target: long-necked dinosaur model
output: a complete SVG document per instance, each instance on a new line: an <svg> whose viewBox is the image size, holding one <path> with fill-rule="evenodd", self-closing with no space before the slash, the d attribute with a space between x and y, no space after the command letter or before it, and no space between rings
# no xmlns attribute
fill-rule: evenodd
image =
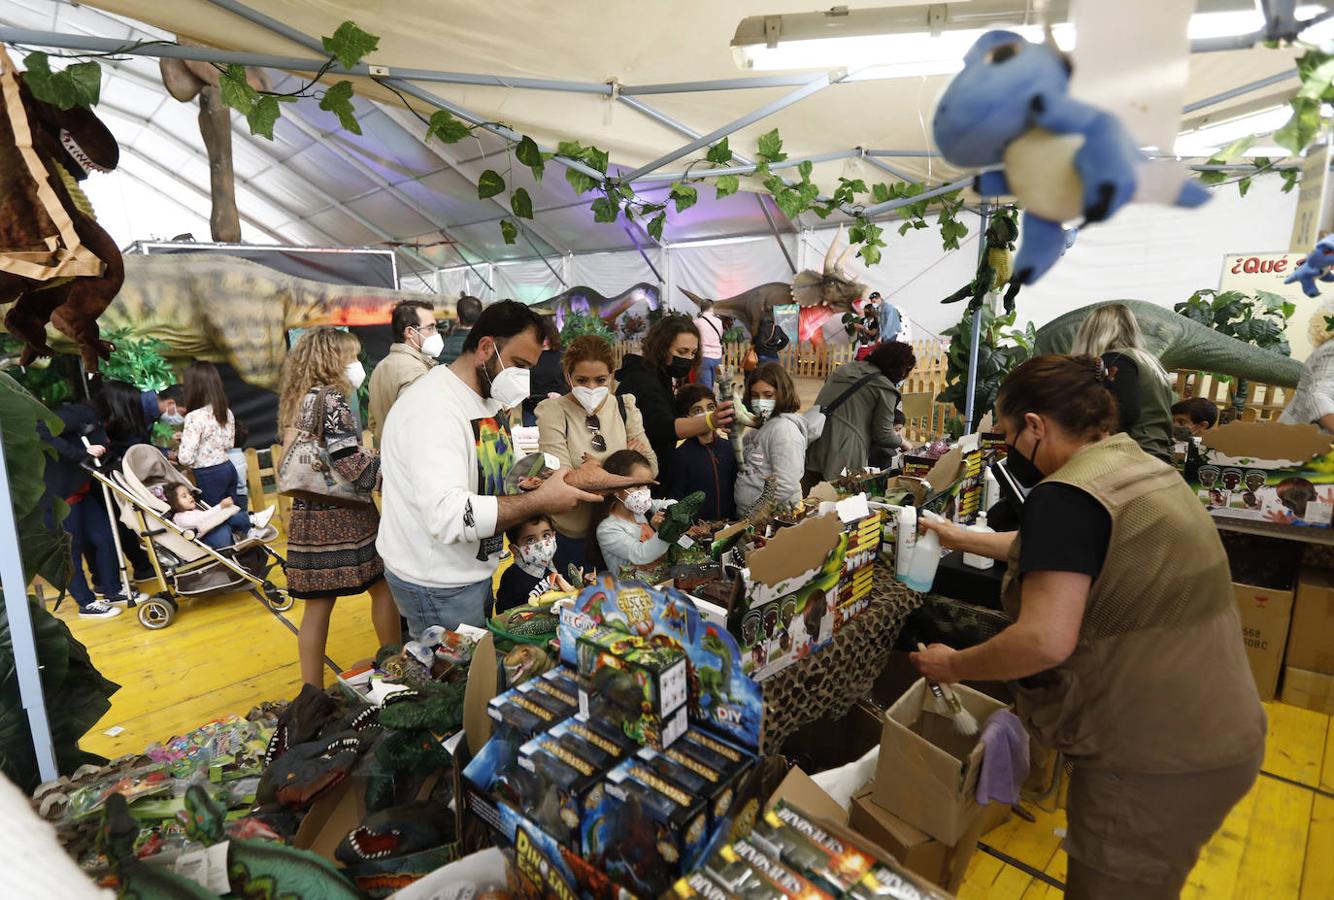
<svg viewBox="0 0 1334 900"><path fill-rule="evenodd" d="M827 336L822 331L822 325L831 318L852 310L853 302L867 293L867 286L852 279L844 271L844 263L852 248L848 247L838 254L843 232L841 226L826 255L822 272L804 270L796 275L791 283L774 282L763 284L731 297L716 301L714 311L718 314L737 318L753 334L758 332L764 313L775 306L794 303L800 306L800 340L822 343ZM705 298L682 288L683 293L697 304L703 303ZM846 334L840 325L834 337L842 335L841 340L847 341Z"/></svg>
<svg viewBox="0 0 1334 900"><path fill-rule="evenodd" d="M1122 303L1131 309L1145 338L1145 349L1157 356L1165 368L1217 372L1272 385L1295 386L1302 372L1303 364L1290 358L1223 335L1171 310L1145 301L1119 300L1089 305L1062 315L1038 329L1035 350L1037 354L1070 353L1078 327L1092 310L1109 303Z"/></svg>
<svg viewBox="0 0 1334 900"><path fill-rule="evenodd" d="M0 304L14 303L4 320L6 329L26 343L20 362L25 365L52 352L46 341L48 321L77 345L87 367L92 371L112 347L101 339L97 319L116 294L123 277L121 256L113 239L96 223L91 206L77 184L93 171L109 171L117 166L120 152L113 136L90 110L77 106L64 110L35 98L0 46Z"/></svg>

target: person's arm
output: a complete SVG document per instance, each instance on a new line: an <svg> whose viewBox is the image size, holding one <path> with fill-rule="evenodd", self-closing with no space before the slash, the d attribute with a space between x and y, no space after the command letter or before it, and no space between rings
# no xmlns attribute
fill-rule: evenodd
<svg viewBox="0 0 1334 900"><path fill-rule="evenodd" d="M1120 430L1127 431L1138 422L1141 411L1141 401L1138 376L1139 372L1138 364L1128 356L1118 353L1108 353L1103 355L1102 359L1111 377L1105 384L1117 403L1119 414Z"/></svg>
<svg viewBox="0 0 1334 900"><path fill-rule="evenodd" d="M892 449L903 445L903 439L895 429L894 416L898 406L898 394L890 389L882 389L877 392L877 402L872 414L871 445Z"/></svg>
<svg viewBox="0 0 1334 900"><path fill-rule="evenodd" d="M555 457L562 468L572 468L582 462L573 460L568 441L568 419L559 400L547 399L538 404L536 410L537 426L539 430L539 450Z"/></svg>
<svg viewBox="0 0 1334 900"><path fill-rule="evenodd" d="M789 344L790 340L785 331L774 322L772 338L774 342L773 347L769 355L775 355Z"/></svg>
<svg viewBox="0 0 1334 900"><path fill-rule="evenodd" d="M1320 425L1328 432L1334 433L1334 411L1321 416L1319 420Z"/></svg>
<svg viewBox="0 0 1334 900"><path fill-rule="evenodd" d="M1020 532L1014 531L987 533L971 532L952 522L945 520L918 518L919 530L931 530L937 533L943 548L971 553L1002 561L1008 559L1012 544Z"/></svg>
<svg viewBox="0 0 1334 900"><path fill-rule="evenodd" d="M176 450L178 462L187 467L193 467L196 460L200 442L204 432L203 415L186 415L180 442Z"/></svg>
<svg viewBox="0 0 1334 900"><path fill-rule="evenodd" d="M627 446L637 441L642 445L641 451L648 462L655 478L659 472L659 461L645 430L643 416L634 397L630 396L625 398L625 426Z"/></svg>
<svg viewBox="0 0 1334 900"><path fill-rule="evenodd" d="M1021 612L1018 620L993 638L979 645L958 651L941 644L930 645L925 651L912 654L912 660L924 676L940 682L977 681L1013 681L1050 669L1066 661L1075 650L1092 579L1086 573L1043 571L1023 575Z"/></svg>
<svg viewBox="0 0 1334 900"><path fill-rule="evenodd" d="M380 461L378 452L362 447L360 429L348 403L339 391L331 390L325 396L325 422L323 438L331 463L341 476L362 490L369 492L377 487L379 479Z"/></svg>
<svg viewBox="0 0 1334 900"><path fill-rule="evenodd" d="M780 501L798 500L802 498L801 481L804 474L807 445L803 434L796 425L785 419L779 418L766 423L761 430L767 428L773 431L771 438L767 440L769 473L777 478L777 496ZM755 439L761 439L762 435L757 434Z"/></svg>
<svg viewBox="0 0 1334 900"><path fill-rule="evenodd" d="M583 491L566 483L565 479L569 470L563 468L545 479L537 489L517 495L496 498L496 523L490 535L499 534L517 524L528 521L540 514L553 514L568 511L583 503L602 503L603 497Z"/></svg>
<svg viewBox="0 0 1334 900"><path fill-rule="evenodd" d="M75 433L70 422L65 421L65 428L60 435L52 435L45 422L39 418L36 423L39 438L55 449L59 458L66 462L77 464L87 461L90 457L89 453L81 440L66 436ZM92 444L101 443L89 437Z"/></svg>
<svg viewBox="0 0 1334 900"><path fill-rule="evenodd" d="M633 533L617 522L605 523L598 528L597 537L604 556L610 555L623 558L634 565L643 565L654 562L667 553L669 546L655 535L647 540L640 540L638 536L638 525L636 524Z"/></svg>

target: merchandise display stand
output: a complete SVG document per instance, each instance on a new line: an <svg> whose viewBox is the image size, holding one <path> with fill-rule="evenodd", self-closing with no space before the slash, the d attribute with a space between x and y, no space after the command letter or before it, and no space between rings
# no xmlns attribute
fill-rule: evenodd
<svg viewBox="0 0 1334 900"><path fill-rule="evenodd" d="M819 652L786 668L761 682L765 710L762 748L772 754L799 728L824 716L841 717L870 692L874 683L886 666L899 633L908 614L922 604L924 595L896 580L891 567L877 561L874 584L868 607L835 634L831 644Z"/></svg>
<svg viewBox="0 0 1334 900"><path fill-rule="evenodd" d="M1250 519L1239 519L1214 516L1216 527L1222 530L1283 539L1318 545L1334 546L1334 528L1326 528L1257 521Z"/></svg>

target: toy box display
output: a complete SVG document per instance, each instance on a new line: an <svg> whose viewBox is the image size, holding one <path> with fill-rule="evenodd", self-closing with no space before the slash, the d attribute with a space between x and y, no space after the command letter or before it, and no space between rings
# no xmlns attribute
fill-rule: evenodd
<svg viewBox="0 0 1334 900"><path fill-rule="evenodd" d="M884 511L874 510L867 515L846 524L848 542L844 557L843 573L838 586L838 597L834 608L833 629L835 633L851 621L867 607L873 583L874 565L879 555L883 530Z"/></svg>
<svg viewBox="0 0 1334 900"><path fill-rule="evenodd" d="M1201 503L1216 517L1254 520L1300 526L1330 527L1334 508L1334 459L1330 436L1311 424L1291 425L1274 422L1235 422L1210 430L1199 444L1198 465L1190 465L1194 478L1190 483Z"/></svg>
<svg viewBox="0 0 1334 900"><path fill-rule="evenodd" d="M598 627L577 637L578 672L580 679L580 711L586 717L611 718L621 723L627 733L642 743L658 747L669 746L686 728L685 706L688 698L688 672L684 652L676 647L656 645L642 637L609 627Z"/></svg>

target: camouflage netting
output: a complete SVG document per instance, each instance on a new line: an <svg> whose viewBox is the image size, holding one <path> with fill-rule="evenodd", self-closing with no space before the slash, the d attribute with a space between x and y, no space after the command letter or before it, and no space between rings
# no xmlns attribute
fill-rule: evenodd
<svg viewBox="0 0 1334 900"><path fill-rule="evenodd" d="M778 748L801 726L824 716L843 717L857 701L870 693L873 684L885 667L907 615L922 603L923 595L896 581L890 568L877 561L869 607L836 634L832 644L808 659L790 666L762 682L765 704L763 748Z"/></svg>

